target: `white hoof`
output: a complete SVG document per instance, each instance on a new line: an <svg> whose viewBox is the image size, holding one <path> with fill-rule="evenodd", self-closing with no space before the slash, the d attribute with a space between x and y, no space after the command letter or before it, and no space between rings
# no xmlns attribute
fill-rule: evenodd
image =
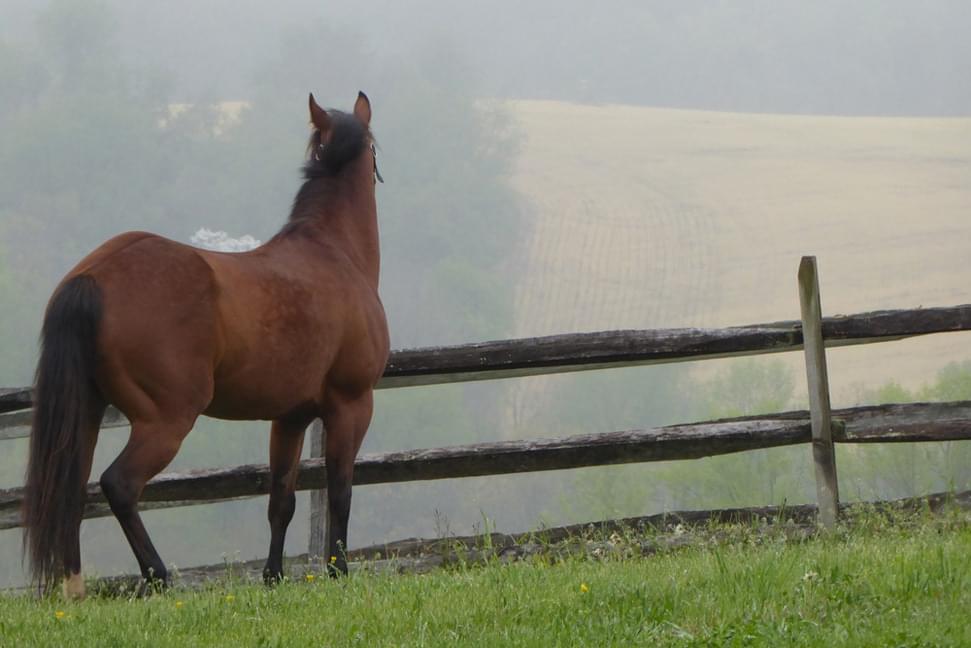
<svg viewBox="0 0 971 648"><path fill-rule="evenodd" d="M63 593L66 599L83 599L85 596L85 584L81 573L73 573L63 581Z"/></svg>

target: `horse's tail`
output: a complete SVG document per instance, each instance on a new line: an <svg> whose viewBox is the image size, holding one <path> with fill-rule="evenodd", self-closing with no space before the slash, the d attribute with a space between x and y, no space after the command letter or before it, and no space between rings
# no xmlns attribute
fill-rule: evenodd
<svg viewBox="0 0 971 648"><path fill-rule="evenodd" d="M78 275L66 281L53 295L46 311L41 336L41 352L35 379L34 408L29 457L25 481L23 512L24 535L23 546L29 561L33 581L48 589L56 584L64 574L66 552L77 545L85 497L85 434L87 425L97 413L95 409L100 398L94 379L97 335L102 313L101 292L93 277Z"/></svg>

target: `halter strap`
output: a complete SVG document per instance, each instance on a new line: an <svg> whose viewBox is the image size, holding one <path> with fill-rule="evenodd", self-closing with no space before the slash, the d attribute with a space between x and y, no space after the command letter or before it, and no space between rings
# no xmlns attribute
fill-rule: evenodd
<svg viewBox="0 0 971 648"><path fill-rule="evenodd" d="M384 183L383 178L378 168L376 158L376 147L372 141L369 146L374 162L374 177L377 182ZM322 152L326 145L325 143L320 143L314 153L315 159L320 160Z"/></svg>

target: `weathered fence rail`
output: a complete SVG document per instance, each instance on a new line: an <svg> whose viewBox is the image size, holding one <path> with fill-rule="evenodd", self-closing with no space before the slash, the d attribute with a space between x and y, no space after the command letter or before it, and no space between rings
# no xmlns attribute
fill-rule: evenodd
<svg viewBox="0 0 971 648"><path fill-rule="evenodd" d="M380 388L389 388L473 381L654 364L793 351L802 349L802 323L792 320L717 329L683 328L647 330L626 330L558 335L438 347L429 347L392 351ZM971 304L957 306L903 310L884 310L822 319L822 334L828 348L882 342L929 334L971 330ZM0 413L31 408L32 389L26 388L0 389Z"/></svg>
<svg viewBox="0 0 971 648"><path fill-rule="evenodd" d="M547 439L498 442L360 456L355 465L354 485L379 484L532 472L633 463L690 459L811 442L810 413L800 411L759 417ZM833 410L832 439L842 443L971 440L971 401L948 403L918 403ZM145 509L168 508L268 494L269 468L265 463L163 474L147 485L141 498ZM20 526L19 512L23 488L0 489L0 529ZM322 489L326 484L326 469L322 458L301 461L297 490ZM98 484L89 483L86 519L110 514Z"/></svg>
<svg viewBox="0 0 971 648"><path fill-rule="evenodd" d="M802 323L795 320L716 329L684 328L649 330L628 330L572 334L392 351L380 388L392 388L474 381L740 356L802 350ZM827 347L833 347L883 342L936 333L971 330L971 304L959 306L908 310L885 310L822 319L822 336ZM0 440L28 436L32 388L0 388ZM110 408L102 427L124 426L128 423L118 411Z"/></svg>
<svg viewBox="0 0 971 648"><path fill-rule="evenodd" d="M831 443L971 440L971 402L906 404L829 411L824 348L887 341L936 333L971 330L971 304L950 307L879 311L821 319L814 259L805 258L799 272L804 319L719 329L693 328L586 333L394 351L379 387L390 388L493 379L802 350L804 329L815 339L807 352L812 412L796 412L659 428L526 441L512 441L361 456L355 465L355 485L507 474L628 463L694 458L809 442L813 443L821 503L825 497L834 516L838 503ZM164 508L266 495L269 469L264 464L159 475L147 485L142 497L143 509ZM0 440L28 435L32 389L0 389ZM0 490L0 529L18 526L22 488ZM301 462L298 489L321 489L326 483L324 460L314 458ZM89 484L86 518L109 514L97 484ZM123 426L127 423L119 412L110 409L103 427ZM311 519L321 519L318 510Z"/></svg>

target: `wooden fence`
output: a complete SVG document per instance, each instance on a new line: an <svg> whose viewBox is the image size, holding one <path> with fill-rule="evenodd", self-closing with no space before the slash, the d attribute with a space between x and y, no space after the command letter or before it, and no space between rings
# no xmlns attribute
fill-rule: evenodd
<svg viewBox="0 0 971 648"><path fill-rule="evenodd" d="M830 411L824 347L866 344L935 333L971 330L971 304L952 307L881 311L822 319L814 257L804 257L798 273L802 320L713 329L674 329L597 332L396 351L392 353L379 389L492 379L805 350L810 411L550 439L490 443L360 456L356 463L354 484L372 484L505 474L640 462L686 459L811 442L821 522L832 526L838 510L838 486L833 443L971 440L971 402L890 405ZM159 475L146 486L142 498L142 510L207 503L267 494L270 473L265 463ZM297 489L316 490L311 508L311 555L323 547L321 490L327 482L318 429L312 443L312 458L301 462ZM31 389L0 389L0 440L28 436ZM0 489L0 528L19 527L23 488ZM111 514L97 484L89 484L86 519ZM110 409L103 427L127 425L123 415Z"/></svg>

